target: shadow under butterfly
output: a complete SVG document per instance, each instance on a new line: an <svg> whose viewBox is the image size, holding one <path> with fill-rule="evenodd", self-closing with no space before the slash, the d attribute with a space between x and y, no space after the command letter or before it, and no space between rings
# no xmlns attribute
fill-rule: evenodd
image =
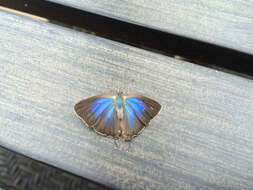
<svg viewBox="0 0 253 190"><path fill-rule="evenodd" d="M87 99L82 100L75 105L74 109L78 117L88 126L92 128L99 134L105 136L111 136L115 139L121 138L126 141L131 141L133 137L138 136L150 122L161 110L161 105L157 102L149 98L140 95L134 94L123 95L121 91L117 95L107 94L103 94L91 97Z"/></svg>

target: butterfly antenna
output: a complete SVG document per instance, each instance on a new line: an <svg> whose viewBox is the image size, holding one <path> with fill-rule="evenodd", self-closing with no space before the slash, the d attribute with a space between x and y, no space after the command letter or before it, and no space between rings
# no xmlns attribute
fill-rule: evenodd
<svg viewBox="0 0 253 190"><path fill-rule="evenodd" d="M120 98L123 94L123 92L121 88L117 90L119 91L117 93Z"/></svg>

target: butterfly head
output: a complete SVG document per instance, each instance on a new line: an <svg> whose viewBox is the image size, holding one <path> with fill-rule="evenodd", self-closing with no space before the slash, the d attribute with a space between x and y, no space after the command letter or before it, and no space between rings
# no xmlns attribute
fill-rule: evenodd
<svg viewBox="0 0 253 190"><path fill-rule="evenodd" d="M122 98L123 96L123 91L122 90L118 90L117 95L118 97Z"/></svg>

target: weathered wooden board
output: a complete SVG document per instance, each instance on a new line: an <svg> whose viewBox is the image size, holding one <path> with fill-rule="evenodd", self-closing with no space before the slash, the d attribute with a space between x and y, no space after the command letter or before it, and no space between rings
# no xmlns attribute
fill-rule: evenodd
<svg viewBox="0 0 253 190"><path fill-rule="evenodd" d="M187 0L183 1L173 0L169 0L165 1L157 0L127 1L112 1L102 0L98 1L94 0L50 0L50 1L59 3L96 13L133 23L180 35L234 49L248 53L253 54L253 5L253 0L229 0L214 0L210 1L202 0Z"/></svg>
<svg viewBox="0 0 253 190"><path fill-rule="evenodd" d="M13 150L88 178L118 189L253 189L253 183L253 82L247 79L220 72L114 42L47 23L31 20L27 18L4 12L0 12L0 109L0 144ZM163 110L144 131L141 135L133 140L130 147L128 143L120 142L120 148L115 147L113 140L96 134L85 126L75 115L73 109L74 104L82 98L105 92L114 92L120 87L126 92L135 92L143 94L160 102L163 106Z"/></svg>

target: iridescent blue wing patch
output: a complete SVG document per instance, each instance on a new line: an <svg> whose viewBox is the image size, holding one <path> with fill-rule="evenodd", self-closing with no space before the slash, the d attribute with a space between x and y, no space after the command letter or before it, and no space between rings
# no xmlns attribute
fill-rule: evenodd
<svg viewBox="0 0 253 190"><path fill-rule="evenodd" d="M113 102L113 99L106 97L101 97L99 98L95 101L92 103L91 109L92 113L94 113L96 117L97 118L102 116L102 115L105 111L106 109L107 111L108 107L112 106Z"/></svg>
<svg viewBox="0 0 253 190"><path fill-rule="evenodd" d="M140 98L136 97L130 97L126 99L126 104L129 105L136 114L136 115L140 117L142 116L146 106L145 104Z"/></svg>
<svg viewBox="0 0 253 190"><path fill-rule="evenodd" d="M159 112L161 109L161 105L157 102L153 100L143 96L132 94L128 94L130 95L124 96L125 102L124 106L125 120L125 126L123 131L122 132L122 137L126 140L130 140L135 136L139 135L142 131L149 123Z"/></svg>
<svg viewBox="0 0 253 190"><path fill-rule="evenodd" d="M79 118L86 124L100 134L107 136L109 135L115 137L116 139L119 135L115 133L119 130L119 125L117 121L116 108L114 102L115 96L111 95L103 94L101 95L92 97L81 101L76 104L74 108Z"/></svg>
<svg viewBox="0 0 253 190"><path fill-rule="evenodd" d="M132 109L127 103L124 107L125 118L127 123L128 128L133 129L138 121L138 119L133 109Z"/></svg>

